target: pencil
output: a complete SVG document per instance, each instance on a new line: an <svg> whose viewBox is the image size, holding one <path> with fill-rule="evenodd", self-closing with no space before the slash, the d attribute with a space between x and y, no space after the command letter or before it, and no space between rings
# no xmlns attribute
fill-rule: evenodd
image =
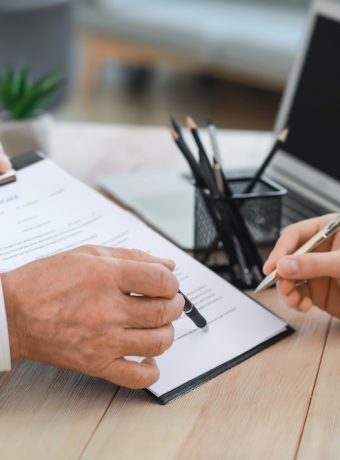
<svg viewBox="0 0 340 460"><path fill-rule="evenodd" d="M200 169L197 162L183 139L178 133L178 132L173 129L172 128L171 133L172 137L175 142L180 150L187 161L189 165L197 185L203 185L207 186L206 182L203 177Z"/></svg>
<svg viewBox="0 0 340 460"><path fill-rule="evenodd" d="M202 173L206 179L207 184L208 182L209 187L213 193L216 193L215 180L213 170L205 149L199 135L197 126L192 117L188 116L186 118L186 124L188 128L191 132L198 148L199 158L199 162L201 167Z"/></svg>
<svg viewBox="0 0 340 460"><path fill-rule="evenodd" d="M278 135L276 140L269 153L261 165L258 169L253 177L246 187L243 193L249 193L252 191L267 167L277 151L286 141L289 133L289 129L287 128L281 131Z"/></svg>
<svg viewBox="0 0 340 460"><path fill-rule="evenodd" d="M226 190L230 192L229 186L224 177L219 163L215 159L214 170L216 177L216 181L218 188L222 192L222 196L227 196L224 202L230 216L230 225L228 225L229 231L235 234L239 244L234 245L241 268L243 271L246 285L250 285L249 271L251 271L256 280L262 280L262 261L255 244L242 215L241 215L238 204L233 200L231 195L226 193ZM242 259L240 256L242 251Z"/></svg>
<svg viewBox="0 0 340 460"><path fill-rule="evenodd" d="M178 135L182 137L182 130L180 125L177 121L172 115L170 118L171 124L173 128L178 134Z"/></svg>
<svg viewBox="0 0 340 460"><path fill-rule="evenodd" d="M238 262L237 270L239 270L240 276L243 280L246 287L251 287L252 283L252 276L243 252L242 247L240 243L235 234L232 234L231 239L232 237L233 256ZM221 196L225 198L225 194L223 176L220 165L216 159L214 159L214 170L216 181L217 188ZM229 232L232 233L232 231Z"/></svg>

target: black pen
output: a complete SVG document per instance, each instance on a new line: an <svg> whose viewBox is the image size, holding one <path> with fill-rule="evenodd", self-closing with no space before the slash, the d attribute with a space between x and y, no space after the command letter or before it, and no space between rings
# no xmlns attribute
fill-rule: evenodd
<svg viewBox="0 0 340 460"><path fill-rule="evenodd" d="M183 293L184 292L179 291L179 292L183 297L185 301L184 311L185 315L193 321L196 326L206 332L210 329L206 320L201 314L198 310L193 304Z"/></svg>

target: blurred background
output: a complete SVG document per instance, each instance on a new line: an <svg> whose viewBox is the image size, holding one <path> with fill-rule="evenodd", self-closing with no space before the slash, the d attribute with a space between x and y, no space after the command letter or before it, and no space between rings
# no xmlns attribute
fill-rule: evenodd
<svg viewBox="0 0 340 460"><path fill-rule="evenodd" d="M310 0L23 0L0 0L0 67L27 65L33 76L38 77L57 67L62 69L63 85L50 103L50 108L57 119L114 123L163 125L168 123L169 115L173 114L181 120L189 111L201 124L211 117L220 128L271 129L286 80L303 32Z"/></svg>

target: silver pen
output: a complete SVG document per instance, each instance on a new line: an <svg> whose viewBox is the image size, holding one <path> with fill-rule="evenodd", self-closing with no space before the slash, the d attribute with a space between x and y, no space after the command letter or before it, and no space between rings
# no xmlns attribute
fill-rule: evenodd
<svg viewBox="0 0 340 460"><path fill-rule="evenodd" d="M299 255L304 254L310 252L319 245L332 235L339 229L340 225L340 214L337 214L335 218L321 230L309 240L300 247L293 255ZM274 284L279 278L277 271L278 270L274 270L259 284L255 291L258 292L268 288Z"/></svg>

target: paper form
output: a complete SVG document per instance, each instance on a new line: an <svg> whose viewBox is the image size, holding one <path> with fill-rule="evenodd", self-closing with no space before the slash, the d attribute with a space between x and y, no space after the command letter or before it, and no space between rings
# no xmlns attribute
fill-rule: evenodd
<svg viewBox="0 0 340 460"><path fill-rule="evenodd" d="M174 323L175 339L173 346L161 356L156 358L160 369L160 380L149 388L156 396L160 396L249 350L286 329L286 323L245 295L152 230L127 211L123 210L69 175L49 160L43 160L17 172L18 181L0 189L0 271L7 271L33 260L85 244L92 244L116 247L138 248L157 256L171 258L177 263L175 273L179 280L181 289L195 304L210 324L207 333L200 330L184 315Z"/></svg>

